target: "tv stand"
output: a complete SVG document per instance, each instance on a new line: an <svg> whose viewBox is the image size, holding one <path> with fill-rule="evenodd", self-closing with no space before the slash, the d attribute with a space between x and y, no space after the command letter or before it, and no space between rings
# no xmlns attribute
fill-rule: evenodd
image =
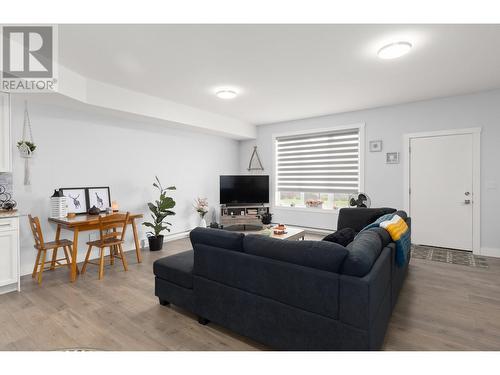
<svg viewBox="0 0 500 375"><path fill-rule="evenodd" d="M256 227L260 230L263 225L261 219L262 215L269 212L269 207L267 206L253 204L255 205L221 206L220 213L220 222L224 227L243 226L244 230L248 227Z"/></svg>

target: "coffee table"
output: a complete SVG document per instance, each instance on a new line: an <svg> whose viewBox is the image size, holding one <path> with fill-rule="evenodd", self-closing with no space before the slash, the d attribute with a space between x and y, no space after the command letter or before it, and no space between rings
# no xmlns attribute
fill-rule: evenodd
<svg viewBox="0 0 500 375"><path fill-rule="evenodd" d="M303 229L291 227L287 227L285 231L286 233L280 235L274 234L274 231L272 227L268 230L271 230L271 235L269 235L269 237L278 239L287 240L304 240L305 235L305 231ZM266 229L256 233L266 235L267 229Z"/></svg>

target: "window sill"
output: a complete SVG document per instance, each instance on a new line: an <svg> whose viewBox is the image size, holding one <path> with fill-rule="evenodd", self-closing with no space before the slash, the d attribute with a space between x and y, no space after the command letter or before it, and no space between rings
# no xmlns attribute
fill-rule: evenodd
<svg viewBox="0 0 500 375"><path fill-rule="evenodd" d="M314 213L333 215L338 215L338 213L340 209L327 209L317 208L297 207L277 206L273 206L274 211L275 210L281 210L288 211L301 212Z"/></svg>

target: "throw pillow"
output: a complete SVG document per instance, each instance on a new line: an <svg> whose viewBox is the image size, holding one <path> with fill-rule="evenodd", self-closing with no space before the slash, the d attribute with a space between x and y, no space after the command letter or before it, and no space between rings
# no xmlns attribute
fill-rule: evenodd
<svg viewBox="0 0 500 375"><path fill-rule="evenodd" d="M344 228L342 229L337 231L331 234L330 234L323 238L323 241L327 241L336 243L345 247L346 246L353 241L356 235L356 232L351 228Z"/></svg>

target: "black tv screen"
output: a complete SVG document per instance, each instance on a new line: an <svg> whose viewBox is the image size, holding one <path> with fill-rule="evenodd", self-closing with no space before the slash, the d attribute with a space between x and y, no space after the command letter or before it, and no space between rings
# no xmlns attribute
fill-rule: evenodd
<svg viewBox="0 0 500 375"><path fill-rule="evenodd" d="M237 204L252 204L269 203L269 176L257 175L222 175L220 178L220 204L232 205Z"/></svg>

